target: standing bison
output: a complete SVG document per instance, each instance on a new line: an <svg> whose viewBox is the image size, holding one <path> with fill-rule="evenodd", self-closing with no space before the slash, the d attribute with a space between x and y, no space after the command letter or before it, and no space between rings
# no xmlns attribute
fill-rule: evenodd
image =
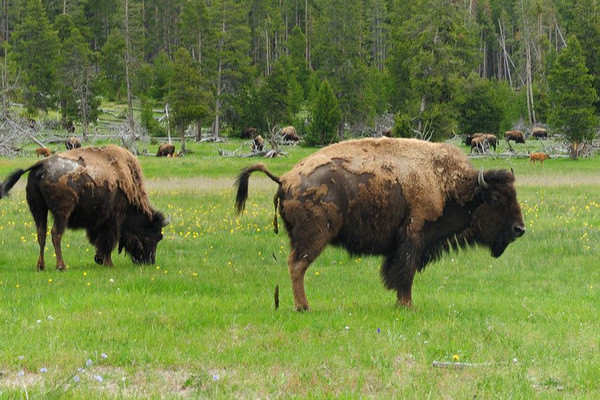
<svg viewBox="0 0 600 400"><path fill-rule="evenodd" d="M409 307L412 303L411 291L414 274L448 250L472 244L479 244L490 248L493 257L499 257L510 243L524 234L525 228L513 183L514 173L504 170L476 171L463 153L453 146L408 139L379 138L343 142L326 147L301 161L289 172L279 177L272 174L261 163L244 169L238 177L236 205L239 214L244 210L247 197L249 176L256 171L262 171L280 186L274 199L292 242L288 261L296 310L309 310L304 288L304 273L328 243L341 246L353 254L372 254L385 256L381 272L385 287L396 290L398 303Z"/></svg>
<svg viewBox="0 0 600 400"><path fill-rule="evenodd" d="M519 130L515 130L513 131L506 131L505 134L505 139L507 142L513 141L516 143L525 143L525 138L523 132Z"/></svg>
<svg viewBox="0 0 600 400"><path fill-rule="evenodd" d="M157 153L157 157L161 157L162 156L167 157L171 157L174 155L175 149L174 145L168 143L164 143L159 146Z"/></svg>
<svg viewBox="0 0 600 400"><path fill-rule="evenodd" d="M118 243L120 253L123 248L130 255L135 263L154 263L157 244L162 238L162 228L170 222L162 214L150 207L144 187L142 172L138 161L130 152L117 146L111 145L101 148L87 148L71 150L42 160L24 170L20 169L12 173L0 186L0 198L4 197L24 173L29 173L26 189L26 197L37 228L37 236L40 249L37 270L45 270L44 251L46 236L48 210L54 216L54 224L51 232L58 270L65 269L61 248L61 239L66 228L85 228L89 240L96 248L95 261L100 264L112 266L111 253Z"/></svg>

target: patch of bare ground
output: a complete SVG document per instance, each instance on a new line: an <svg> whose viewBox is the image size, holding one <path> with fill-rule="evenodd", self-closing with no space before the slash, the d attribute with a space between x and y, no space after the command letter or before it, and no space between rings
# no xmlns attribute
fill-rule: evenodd
<svg viewBox="0 0 600 400"><path fill-rule="evenodd" d="M596 186L600 185L600 174L560 175L556 174L552 175L544 175L540 176L530 175L516 175L516 186L530 186L534 187L539 186L549 187L570 186L578 186L582 185L589 186Z"/></svg>
<svg viewBox="0 0 600 400"><path fill-rule="evenodd" d="M103 392L111 398L121 398L142 399L158 395L185 399L192 398L195 388L188 384L194 375L189 369L152 369L131 371L120 367L99 366L83 371L76 371L71 374L62 374L49 372L45 374L24 372L13 372L5 373L0 376L0 394L5 390L22 393L27 397L28 393L45 394L78 391ZM214 376L218 376L218 371L209 371Z"/></svg>

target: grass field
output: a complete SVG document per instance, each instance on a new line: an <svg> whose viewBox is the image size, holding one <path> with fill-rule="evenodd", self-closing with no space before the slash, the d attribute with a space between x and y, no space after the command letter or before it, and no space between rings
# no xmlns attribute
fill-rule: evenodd
<svg viewBox="0 0 600 400"><path fill-rule="evenodd" d="M193 153L184 158L164 159L141 157L152 204L174 218L158 248L157 265L137 267L127 258L115 255L113 269L94 264L93 251L82 231L68 231L63 239L63 252L69 269L62 273L55 270L51 243L47 250L48 270L38 273L35 269L38 250L34 225L24 197L22 181L0 207L0 398L130 399L137 398L445 398L452 399L481 398L600 398L600 159L547 161L543 167L534 167L526 160L475 160L476 167L513 167L517 176L517 189L528 231L495 260L483 249L472 249L445 256L416 277L413 292L414 310L395 307L395 294L384 289L379 277L379 257L353 258L337 248L328 248L307 271L306 288L313 312L295 313L286 262L288 246L285 231L276 236L272 231L274 182L253 175L246 214L238 218L233 211L233 181L240 168L258 160L218 157L216 148L237 149L243 142L235 141L224 144L190 144ZM315 149L295 147L287 158L262 161L278 175ZM29 166L35 158L0 159L0 179L16 168ZM463 369L433 367L433 361L471 363ZM273 303L274 285L280 286L281 306L276 312Z"/></svg>

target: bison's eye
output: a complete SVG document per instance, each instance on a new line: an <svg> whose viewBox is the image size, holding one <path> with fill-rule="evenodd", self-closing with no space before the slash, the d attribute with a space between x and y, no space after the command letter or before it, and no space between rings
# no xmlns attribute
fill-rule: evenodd
<svg viewBox="0 0 600 400"><path fill-rule="evenodd" d="M498 205L500 201L500 196L498 194L494 193L491 196L491 197L490 201L492 205Z"/></svg>

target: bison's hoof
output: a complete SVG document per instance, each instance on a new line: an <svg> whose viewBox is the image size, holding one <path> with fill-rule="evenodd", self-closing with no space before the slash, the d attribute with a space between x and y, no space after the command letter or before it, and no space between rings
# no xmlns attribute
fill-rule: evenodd
<svg viewBox="0 0 600 400"><path fill-rule="evenodd" d="M65 266L63 265L58 265L57 264L56 269L60 271L64 271L65 270Z"/></svg>
<svg viewBox="0 0 600 400"><path fill-rule="evenodd" d="M303 305L299 306L296 306L296 311L299 312L305 312L310 311L310 307L307 305Z"/></svg>
<svg viewBox="0 0 600 400"><path fill-rule="evenodd" d="M95 255L94 258L94 260L97 264L102 265L103 265L103 258L102 258L97 255Z"/></svg>
<svg viewBox="0 0 600 400"><path fill-rule="evenodd" d="M43 265L38 265L37 267L37 271L43 271L45 270L45 266Z"/></svg>

